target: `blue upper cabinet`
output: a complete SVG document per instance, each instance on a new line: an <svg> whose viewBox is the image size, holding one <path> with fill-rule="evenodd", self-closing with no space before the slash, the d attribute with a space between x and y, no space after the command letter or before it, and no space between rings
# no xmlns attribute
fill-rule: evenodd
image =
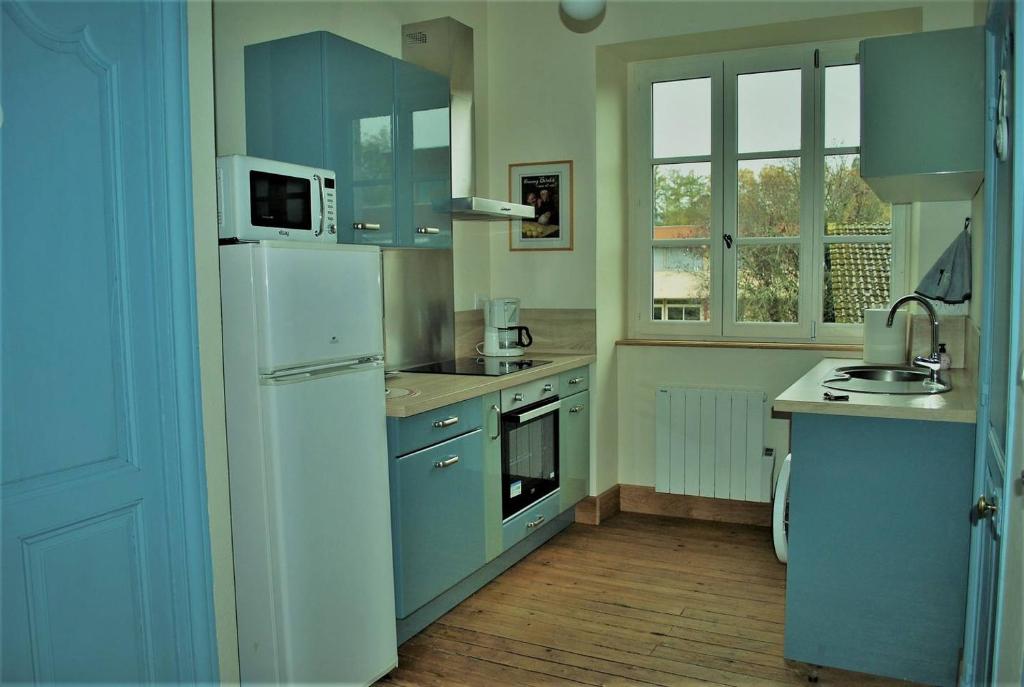
<svg viewBox="0 0 1024 687"><path fill-rule="evenodd" d="M245 47L247 154L335 170L338 183L339 242L404 247L447 247L451 246L450 193L449 86L446 78L327 32L315 32Z"/></svg>
<svg viewBox="0 0 1024 687"><path fill-rule="evenodd" d="M338 199L342 206L339 221L339 241L345 243L372 244L394 247L398 242L398 228L396 214L394 95L394 60L389 56L328 33L323 33L324 43L325 135L328 167L335 170L339 187Z"/></svg>
<svg viewBox="0 0 1024 687"><path fill-rule="evenodd" d="M395 85L397 158L398 170L398 218L401 245L447 249L452 244L452 226L450 213L451 183L450 118L450 88L448 79L438 74L406 62L395 61Z"/></svg>

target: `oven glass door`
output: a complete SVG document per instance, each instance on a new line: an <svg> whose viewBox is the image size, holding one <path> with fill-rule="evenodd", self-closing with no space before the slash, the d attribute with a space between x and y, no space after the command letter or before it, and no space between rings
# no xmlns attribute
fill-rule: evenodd
<svg viewBox="0 0 1024 687"><path fill-rule="evenodd" d="M503 414L502 419L502 507L503 519L507 519L559 488L558 430L559 422L559 401L546 400L540 404Z"/></svg>
<svg viewBox="0 0 1024 687"><path fill-rule="evenodd" d="M309 178L276 174L252 169L249 174L251 224L255 227L269 227L290 230L312 230L313 202L312 182Z"/></svg>

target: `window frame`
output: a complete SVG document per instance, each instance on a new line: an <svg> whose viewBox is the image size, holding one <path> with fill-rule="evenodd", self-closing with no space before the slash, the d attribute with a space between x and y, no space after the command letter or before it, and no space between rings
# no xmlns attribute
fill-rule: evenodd
<svg viewBox="0 0 1024 687"><path fill-rule="evenodd" d="M816 208L814 224L816 234L813 278L817 287L814 295L813 314L816 324L815 338L823 341L841 343L860 343L863 339L863 324L826 323L823 318L824 296L825 251L828 245L839 243L889 243L892 247L892 258L890 278L890 302L906 289L908 252L905 245L910 231L911 209L910 204L892 204L891 231L888 241L879 241L877 236L825 236L824 187L827 155L844 154L860 154L860 146L853 147L831 148L825 144L825 76L826 68L859 63L859 42L826 43L817 48L818 60L814 98L816 131L814 156L817 166L815 182L815 195L822 201Z"/></svg>
<svg viewBox="0 0 1024 687"><path fill-rule="evenodd" d="M648 122L644 127L629 126L633 136L628 149L630 209L629 273L643 278L630 279L631 301L637 314L632 319L647 323L641 333L654 334L670 327L677 336L710 337L721 331L722 313L722 280L714 278L714 265L721 261L723 222L721 203L716 201L716 190L722 184L722 159L721 155L723 116L722 79L719 57L686 57L633 64L644 66L645 77L633 80L633 65L630 70L629 118L631 122ZM653 154L653 102L652 89L655 82L711 78L711 150L708 156L655 158ZM710 232L708 239L653 239L654 214L653 165L706 161L711 163L712 208ZM653 285L653 251L655 247L683 247L709 245L712 270L709 299L712 319L698 322L684 321L654 320L650 316L654 300ZM644 234L631 228L643 226L651 227L652 231ZM647 179L635 179L638 170ZM640 188L647 188L647 193L635 193Z"/></svg>
<svg viewBox="0 0 1024 687"><path fill-rule="evenodd" d="M858 63L859 41L849 40L735 51L630 63L628 73L628 109L629 273L629 336L640 338L856 343L863 339L863 325L823 323L824 287L824 252L829 243L891 243L890 298L905 289L907 268L906 242L910 223L910 205L893 205L892 230L887 241L877 240L883 235L826 237L824 225L825 154L859 154L859 148L827 149L824 142L824 80L826 67ZM654 212L653 165L707 161L707 156L655 159L653 148L653 83L694 78L711 78L711 229L709 239L654 239L652 232ZM801 69L801 149L738 154L737 75L782 70ZM737 236L737 160L800 156L800 239ZM800 253L798 323L735 322L737 257L739 245L798 244ZM710 245L711 277L709 300L711 319L705 322L653 320L653 250L654 246ZM726 252L723 235L733 233L733 246Z"/></svg>

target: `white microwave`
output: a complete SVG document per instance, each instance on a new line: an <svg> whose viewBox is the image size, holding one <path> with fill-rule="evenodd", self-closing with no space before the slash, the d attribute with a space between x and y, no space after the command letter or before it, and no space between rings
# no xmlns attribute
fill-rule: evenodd
<svg viewBox="0 0 1024 687"><path fill-rule="evenodd" d="M337 242L336 176L333 171L240 155L229 155L217 157L218 213L219 236L221 240L252 241L282 239Z"/></svg>

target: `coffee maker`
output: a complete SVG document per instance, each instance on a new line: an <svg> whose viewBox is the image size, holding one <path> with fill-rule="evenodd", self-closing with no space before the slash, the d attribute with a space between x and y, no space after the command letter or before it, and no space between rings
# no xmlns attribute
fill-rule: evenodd
<svg viewBox="0 0 1024 687"><path fill-rule="evenodd" d="M528 327L519 325L520 300L516 298L495 298L485 302L485 322L483 355L494 357L510 357L523 355L524 349L532 345L533 340Z"/></svg>

